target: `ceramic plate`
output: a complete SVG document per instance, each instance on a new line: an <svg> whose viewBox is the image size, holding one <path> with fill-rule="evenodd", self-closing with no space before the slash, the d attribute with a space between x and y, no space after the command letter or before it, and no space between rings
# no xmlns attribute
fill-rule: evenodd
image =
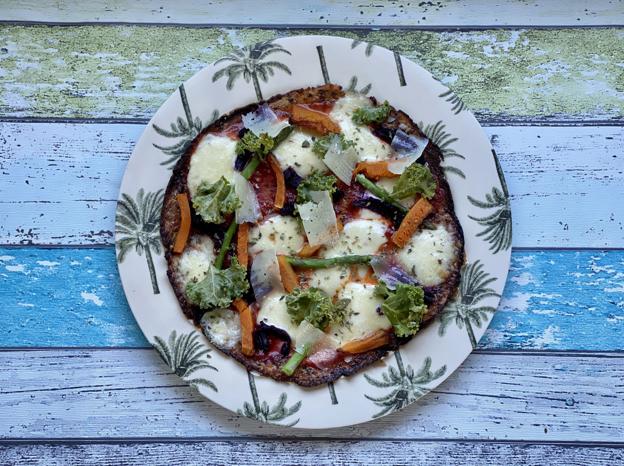
<svg viewBox="0 0 624 466"><path fill-rule="evenodd" d="M120 274L128 302L143 332L172 371L211 400L235 412L257 420L303 428L327 428L360 423L392 413L411 404L444 381L472 352L493 316L505 283L511 252L511 215L508 191L496 156L479 124L459 98L417 64L384 48L344 38L320 36L300 36L239 48L205 68L179 87L156 113L138 141L123 178L116 220L116 247ZM406 112L443 152L446 175L452 191L456 212L464 231L467 258L457 298L435 320L403 347L377 364L353 376L313 389L306 389L247 372L243 366L211 347L201 333L184 316L167 278L166 265L159 237L159 219L164 190L176 161L196 135L219 115L279 93L330 82L374 97Z"/></svg>

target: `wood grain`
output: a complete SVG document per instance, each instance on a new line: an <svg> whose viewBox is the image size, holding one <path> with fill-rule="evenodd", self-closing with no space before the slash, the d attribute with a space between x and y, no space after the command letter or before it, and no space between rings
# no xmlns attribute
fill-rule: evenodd
<svg viewBox="0 0 624 466"><path fill-rule="evenodd" d="M308 33L338 35L364 40L396 50L420 63L456 92L480 119L515 121L565 119L575 121L621 119L624 115L624 94L621 68L618 63L624 62L624 43L619 29L530 29L453 31L318 29L204 28L127 26L22 26L5 24L0 27L0 69L0 115L18 117L127 118L149 118L178 85L207 64L222 56L234 47L275 38Z"/></svg>
<svg viewBox="0 0 624 466"><path fill-rule="evenodd" d="M566 466L612 466L624 461L624 450L616 446L565 445L456 442L370 441L321 440L313 441L279 441L264 439L261 440L198 441L187 441L179 443L152 443L60 444L38 444L0 445L0 462L4 464L39 465L76 465L91 464L116 466L120 464L143 466L147 463L164 464L205 465L208 457L214 466L234 464L287 466L295 464L303 466L332 465L407 465L418 457L418 464L424 466L443 466L465 462L468 458L477 459L479 465L521 464L525 466L536 466L559 461L564 457Z"/></svg>
<svg viewBox="0 0 624 466"><path fill-rule="evenodd" d="M52 4L43 4L34 0L6 0L3 4L3 19L15 21L74 22L125 22L140 23L153 22L207 24L231 23L248 24L389 25L419 25L426 26L515 25L519 24L567 26L608 25L624 23L622 11L617 2L603 0L569 0L564 8L555 2L544 0L525 2L510 0L487 1L450 0L420 2L388 2L352 0L337 2L329 0L313 0L301 5L287 0L273 0L270 8L252 8L253 2L220 0L212 1L209 10L201 0L192 0L173 4L151 0L138 3L126 0L102 3L95 1L72 2L65 0L58 0Z"/></svg>
<svg viewBox="0 0 624 466"><path fill-rule="evenodd" d="M624 426L620 420L624 409L624 388L621 383L624 373L624 360L622 354L534 354L530 353L474 354L444 383L418 403L402 411L371 422L346 428L323 430L298 430L258 423L232 413L204 399L169 372L153 350L46 350L42 351L0 351L0 412L10 413L11 422L0 423L0 437L5 439L84 438L94 439L159 437L214 438L256 436L351 439L495 439L511 441L592 441L608 439L612 442L624 442ZM228 382L214 378L216 385Z"/></svg>
<svg viewBox="0 0 624 466"><path fill-rule="evenodd" d="M144 126L132 124L10 123L0 123L0 229L0 244L36 244L89 245L113 244L114 212L121 178L132 149ZM621 148L624 143L624 132L621 127L510 127L492 126L485 129L499 155L511 193L514 222L514 247L624 247L624 206L616 200L624 197L624 173Z"/></svg>
<svg viewBox="0 0 624 466"><path fill-rule="evenodd" d="M0 302L4 304L0 317L0 326L3 330L0 346L44 347L49 346L98 346L143 347L147 345L129 310L119 281L113 248L95 249L70 249L0 248ZM624 347L624 277L622 273L624 251L515 251L512 255L511 269L501 304L479 347L491 349L620 350ZM145 279L149 280L145 266Z"/></svg>

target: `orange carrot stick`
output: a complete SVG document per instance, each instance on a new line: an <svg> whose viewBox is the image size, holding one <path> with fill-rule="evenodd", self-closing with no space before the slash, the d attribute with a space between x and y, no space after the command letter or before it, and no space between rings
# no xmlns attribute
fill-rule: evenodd
<svg viewBox="0 0 624 466"><path fill-rule="evenodd" d="M378 180L382 178L394 178L400 175L394 173L389 170L387 161L366 161L364 162L359 162L355 169L355 174L362 173L368 178L375 180Z"/></svg>
<svg viewBox="0 0 624 466"><path fill-rule="evenodd" d="M253 319L253 315L248 305L241 299L239 298L234 301L234 305L239 312L240 323L241 327L241 351L244 355L249 356L253 355L254 351L253 336L254 323Z"/></svg>
<svg viewBox="0 0 624 466"><path fill-rule="evenodd" d="M389 343L390 337L386 331L382 330L379 330L363 338L345 343L340 349L345 352L354 354L361 353L376 349Z"/></svg>
<svg viewBox="0 0 624 466"><path fill-rule="evenodd" d="M340 126L330 118L328 114L308 107L303 105L293 104L291 107L291 113L290 120L292 124L300 126L316 132L323 135L331 133L340 133L341 131Z"/></svg>
<svg viewBox="0 0 624 466"><path fill-rule="evenodd" d="M313 256L322 246L322 245L318 244L320 245L311 246L307 242L297 254L301 257L306 258Z"/></svg>
<svg viewBox="0 0 624 466"><path fill-rule="evenodd" d="M433 206L424 198L419 198L406 215L398 229L392 236L392 241L399 247L404 247L423 221L433 210Z"/></svg>
<svg viewBox="0 0 624 466"><path fill-rule="evenodd" d="M291 293L294 289L299 287L299 283L298 278L292 267L289 263L286 257L282 255L278 255L277 258L279 266L281 279L284 288L287 293Z"/></svg>
<svg viewBox="0 0 624 466"><path fill-rule="evenodd" d="M188 195L185 193L181 193L176 196L180 212L180 226L177 232L173 248L173 252L179 254L183 252L186 246L189 237L191 224L191 216Z"/></svg>
<svg viewBox="0 0 624 466"><path fill-rule="evenodd" d="M276 158L271 154L268 159L270 165L275 175L276 181L276 191L275 195L274 206L276 209L280 209L284 206L285 198L285 181L284 177L283 172Z"/></svg>
<svg viewBox="0 0 624 466"><path fill-rule="evenodd" d="M248 249L249 227L249 223L243 223L239 225L237 233L237 258L240 265L246 269L248 265Z"/></svg>

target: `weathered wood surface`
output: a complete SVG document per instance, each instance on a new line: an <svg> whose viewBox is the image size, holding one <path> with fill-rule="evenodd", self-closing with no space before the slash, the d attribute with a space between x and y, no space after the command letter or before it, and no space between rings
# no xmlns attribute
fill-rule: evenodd
<svg viewBox="0 0 624 466"><path fill-rule="evenodd" d="M620 421L624 408L624 356L620 354L534 354L530 353L474 354L444 383L417 403L402 411L368 423L339 429L305 431L259 423L236 415L204 399L169 372L153 350L57 350L25 351L0 351L0 410L10 422L0 422L0 438L20 439L69 438L133 438L154 437L219 438L235 436L257 436L388 439L497 439L503 441L597 441L624 442L624 424Z"/></svg>
<svg viewBox="0 0 624 466"><path fill-rule="evenodd" d="M624 91L620 63L624 62L624 42L619 29L531 29L452 31L317 29L206 28L125 26L25 26L4 24L0 30L0 115L20 117L125 118L149 118L178 85L204 66L230 51L232 47L286 36L310 33L339 35L361 39L396 50L421 63L439 79L450 86L481 119L515 121L564 119L578 121L621 120L624 115Z"/></svg>
<svg viewBox="0 0 624 466"><path fill-rule="evenodd" d="M11 123L0 123L0 244L113 244L114 212L121 178L132 149L145 125L134 124ZM624 132L621 127L508 127L494 126L485 128L500 158L511 191L514 220L514 247L624 247L624 205L616 200L624 197L624 159L620 151L624 141Z"/></svg>
<svg viewBox="0 0 624 466"><path fill-rule="evenodd" d="M113 248L100 249L68 249L0 248L0 302L4 305L0 314L0 326L3 330L0 346L8 347L21 346L108 346L125 347L148 346L129 309L119 281ZM624 251L515 251L512 255L511 269L501 304L479 347L489 349L624 350Z"/></svg>
<svg viewBox="0 0 624 466"><path fill-rule="evenodd" d="M285 0L272 1L271 8L254 8L255 3L251 0L236 1L220 0L210 2L210 7L200 0L194 0L172 3L151 0L139 2L121 1L108 2L86 1L77 2L58 0L51 4L40 3L35 0L4 0L2 20L9 21L77 22L121 22L144 23L152 22L206 24L232 23L243 24L260 24L377 25L384 26L413 25L430 26L513 25L524 24L528 25L575 26L624 24L624 16L619 1L595 0L567 0L564 8L557 2L542 0L527 2L515 0L488 1L450 0L407 2L394 1L390 2L351 0L347 1L315 0L302 3Z"/></svg>
<svg viewBox="0 0 624 466"><path fill-rule="evenodd" d="M143 466L147 463L153 464L218 465L234 464L283 466L288 465L314 466L327 465L404 465L417 463L422 466L443 466L463 463L469 459L480 466L508 464L535 466L558 462L565 458L565 466L613 466L624 461L624 449L614 445L570 445L455 442L407 441L382 441L272 440L263 439L259 440L241 440L170 443L108 443L34 444L0 445L0 463L27 465L76 465L91 464L116 466L120 464Z"/></svg>

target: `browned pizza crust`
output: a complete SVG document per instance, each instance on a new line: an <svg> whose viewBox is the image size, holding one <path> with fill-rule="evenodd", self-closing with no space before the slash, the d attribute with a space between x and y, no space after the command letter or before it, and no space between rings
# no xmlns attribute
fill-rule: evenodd
<svg viewBox="0 0 624 466"><path fill-rule="evenodd" d="M171 250L179 225L179 212L175 196L179 193L188 192L186 181L191 157L201 137L206 133L220 130L229 122L254 109L254 104L224 116L203 131L190 146L185 154L178 162L174 169L165 194L161 219L161 236L168 265L168 276L184 314L198 325L204 312L186 301L183 282L177 272L180 255L172 254ZM426 221L430 224L443 224L454 238L456 260L447 279L438 286L425 288L429 301L424 323L431 321L442 309L458 288L460 276L460 269L464 260L464 245L462 229L454 213L452 196L441 166L442 155L439 149L430 142L424 154L425 159L438 184L438 191L432 202L437 212ZM221 346L213 340L208 332L204 332L213 345L221 351L237 360L247 368L278 380L288 380L303 386L313 386L333 381L340 377L355 373L385 356L388 351L396 349L411 339L392 337L390 344L383 348L349 356L332 366L324 369L303 365L290 377L281 372L281 366L290 356L285 354L279 361L262 361L243 355L239 344L230 349ZM336 100L344 95L343 90L334 84L297 90L271 98L268 103L275 110L287 110L292 103L308 104ZM388 122L383 124L381 130L395 131L399 127L408 133L423 135L415 123L403 112L393 110ZM215 243L215 249L219 249L224 227L207 226L197 219L193 219L193 235L208 234Z"/></svg>

